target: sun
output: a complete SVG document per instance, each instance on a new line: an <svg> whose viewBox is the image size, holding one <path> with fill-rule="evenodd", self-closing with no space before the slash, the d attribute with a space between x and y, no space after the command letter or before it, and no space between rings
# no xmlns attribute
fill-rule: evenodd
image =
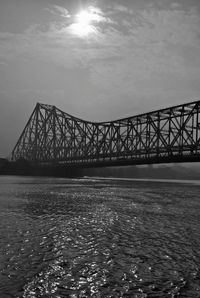
<svg viewBox="0 0 200 298"><path fill-rule="evenodd" d="M89 26L91 23L94 17L92 13L86 10L84 10L82 11L76 15L77 23L82 26L84 27L85 26Z"/></svg>
<svg viewBox="0 0 200 298"><path fill-rule="evenodd" d="M83 10L78 13L75 17L75 22L71 25L71 29L73 33L81 37L83 37L87 36L92 33L94 33L96 32L96 28L94 25L94 23L99 21L99 17L97 13L91 9L87 9L89 10Z"/></svg>

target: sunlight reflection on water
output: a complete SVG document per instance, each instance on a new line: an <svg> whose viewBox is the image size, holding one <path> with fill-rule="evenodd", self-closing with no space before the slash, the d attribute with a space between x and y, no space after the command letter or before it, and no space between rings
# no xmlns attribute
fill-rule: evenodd
<svg viewBox="0 0 200 298"><path fill-rule="evenodd" d="M200 277L200 254L199 250L200 236L199 217L200 213L199 186L190 184L164 183L141 181L122 181L78 179L72 179L22 178L12 177L4 182L6 177L0 177L0 297L22 297L26 298L49 297L175 297L198 297L200 293L199 281Z"/></svg>

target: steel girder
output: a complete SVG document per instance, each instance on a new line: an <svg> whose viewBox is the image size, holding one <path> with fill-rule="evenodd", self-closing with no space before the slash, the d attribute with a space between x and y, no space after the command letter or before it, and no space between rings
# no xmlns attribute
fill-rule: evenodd
<svg viewBox="0 0 200 298"><path fill-rule="evenodd" d="M54 106L37 103L35 108L20 137L12 152L12 160L24 159L31 162L44 163L64 163L73 165L78 164L80 165L105 163L114 165L122 163L126 160L126 164L136 163L148 163L149 160L158 160L163 158L168 162L173 161L175 156L181 157L192 156L199 156L200 152L200 100L172 107L114 121L97 123L85 121L65 113Z"/></svg>

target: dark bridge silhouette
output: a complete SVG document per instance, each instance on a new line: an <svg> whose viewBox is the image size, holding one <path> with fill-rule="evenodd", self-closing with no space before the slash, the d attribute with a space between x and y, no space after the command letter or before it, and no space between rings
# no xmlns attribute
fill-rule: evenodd
<svg viewBox="0 0 200 298"><path fill-rule="evenodd" d="M54 106L37 103L35 108L20 137L12 152L12 160L16 161L22 159L40 165L58 165L76 167L88 167L130 165L160 163L183 162L193 162L200 161L200 101L192 102L147 113L114 121L97 123L87 121L77 118L62 111Z"/></svg>

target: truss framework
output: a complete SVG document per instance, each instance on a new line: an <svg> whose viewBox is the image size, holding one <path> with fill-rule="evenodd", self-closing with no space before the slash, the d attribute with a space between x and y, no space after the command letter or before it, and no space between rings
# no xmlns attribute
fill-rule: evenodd
<svg viewBox="0 0 200 298"><path fill-rule="evenodd" d="M148 163L149 160L160 160L165 159L169 162L175 157L199 156L200 152L200 101L193 102L159 110L148 113L109 122L94 123L83 120L70 115L60 110L54 106L38 103L37 104L20 137L12 152L12 159L17 160L22 158L31 162L44 163L60 163L85 165L88 164L121 164L124 160L127 164L136 163Z"/></svg>

